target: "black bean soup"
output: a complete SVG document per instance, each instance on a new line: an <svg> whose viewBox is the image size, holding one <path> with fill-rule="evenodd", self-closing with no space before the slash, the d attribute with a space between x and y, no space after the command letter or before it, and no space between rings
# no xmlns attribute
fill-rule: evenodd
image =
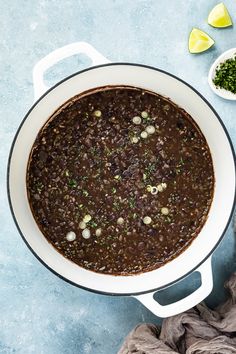
<svg viewBox="0 0 236 354"><path fill-rule="evenodd" d="M72 99L53 114L38 135L33 147L28 165L27 180L28 196L33 215L39 227L49 242L64 256L80 266L93 271L118 275L129 275L156 269L183 252L198 234L205 223L212 200L214 188L214 177L212 161L209 148L203 135L190 116L183 110L164 97L138 88L122 86L110 86L87 92Z"/></svg>

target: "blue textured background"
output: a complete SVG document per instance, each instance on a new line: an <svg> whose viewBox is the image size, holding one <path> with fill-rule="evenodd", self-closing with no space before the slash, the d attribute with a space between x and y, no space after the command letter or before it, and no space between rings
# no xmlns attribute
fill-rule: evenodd
<svg viewBox="0 0 236 354"><path fill-rule="evenodd" d="M155 322L160 321L134 299L102 296L83 291L66 283L48 271L34 258L21 239L15 227L8 206L6 191L6 172L7 160L11 142L18 126L33 102L32 69L36 62L51 51L63 45L82 40L90 43L112 61L123 61L145 63L169 71L187 81L200 91L213 105L222 118L232 138L236 145L235 102L227 102L214 95L210 90L207 83L207 74L212 61L222 52L236 45L234 28L219 30L209 27L206 22L208 12L217 2L213 0L177 0L79 0L5 1L1 0L0 29L0 67L1 71L0 88L0 109L1 113L0 140L0 216L1 220L0 243L0 353L45 354L75 353L86 354L111 354L116 353L124 337L137 323L146 321ZM235 268L235 243L231 224L223 241L213 256L214 289L207 301L212 307L224 298L223 283ZM216 41L215 47L202 55L192 55L187 52L187 41L189 32L193 26L206 30ZM76 56L59 64L48 73L47 79L51 84L88 65L88 59ZM197 281L194 277L186 283L168 292L165 298L172 298L194 287ZM236 1L225 0L234 21L236 23Z"/></svg>

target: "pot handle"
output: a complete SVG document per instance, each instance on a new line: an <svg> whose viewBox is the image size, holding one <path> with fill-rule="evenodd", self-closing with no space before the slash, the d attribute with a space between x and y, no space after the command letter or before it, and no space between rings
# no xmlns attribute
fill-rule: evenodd
<svg viewBox="0 0 236 354"><path fill-rule="evenodd" d="M44 82L44 74L47 70L58 62L68 57L72 56L76 54L81 54L81 53L86 55L90 58L92 62L91 66L108 63L111 62L106 58L93 47L89 44L85 42L75 42L57 49L47 55L43 58L34 66L33 71L34 96L36 101L42 94L48 90L48 88Z"/></svg>
<svg viewBox="0 0 236 354"><path fill-rule="evenodd" d="M211 263L211 257L209 257L199 268L195 270L195 271L200 273L201 277L201 286L196 290L192 293L186 297L174 303L166 305L160 305L154 298L154 294L157 292L153 292L141 295L133 296L138 300L155 315L163 318L170 317L188 310L195 306L206 298L211 292L213 288L212 268Z"/></svg>

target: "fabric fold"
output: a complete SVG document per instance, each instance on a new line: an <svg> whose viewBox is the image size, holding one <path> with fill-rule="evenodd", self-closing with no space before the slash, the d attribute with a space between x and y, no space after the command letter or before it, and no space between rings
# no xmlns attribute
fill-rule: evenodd
<svg viewBox="0 0 236 354"><path fill-rule="evenodd" d="M186 312L163 320L162 327L152 324L141 324L135 327L126 338L118 354L165 354L169 353L188 354L236 354L236 273L234 273L229 280L224 284L229 293L229 297L226 302L222 304L213 310L209 309L203 302L194 308Z"/></svg>

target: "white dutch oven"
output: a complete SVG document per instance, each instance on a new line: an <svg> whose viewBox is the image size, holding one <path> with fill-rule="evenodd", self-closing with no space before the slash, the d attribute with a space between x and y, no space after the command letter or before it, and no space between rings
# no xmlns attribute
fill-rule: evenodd
<svg viewBox="0 0 236 354"><path fill-rule="evenodd" d="M61 48L53 52L41 60L34 68L33 75L36 102L27 114L20 126L14 140L10 155L8 169L8 189L10 205L15 222L24 240L34 254L42 263L59 276L77 286L100 293L118 295L131 295L140 301L155 314L161 317L167 317L185 311L203 300L211 291L213 286L211 264L211 255L221 239L228 225L232 212L235 195L235 162L233 148L226 130L218 115L206 100L192 87L178 78L160 70L142 65L119 63L112 64L92 47L88 43L78 42ZM186 110L198 124L206 138L209 145L213 160L216 183L214 197L207 221L198 236L187 249L179 256L159 269L133 276L116 276L96 273L82 268L68 260L55 250L40 231L32 215L27 198L26 183L26 173L27 163L31 148L38 133L41 128L54 111L66 101L77 94L90 89L108 85L128 85L141 87L158 93L169 98L178 105ZM96 66L74 74L59 83L49 90L44 84L43 77L46 70L60 60L78 53L84 53L92 60L92 64ZM153 297L156 291L165 288L178 281L193 271L198 271L201 275L201 286L193 293L180 301L164 306L155 301Z"/></svg>

